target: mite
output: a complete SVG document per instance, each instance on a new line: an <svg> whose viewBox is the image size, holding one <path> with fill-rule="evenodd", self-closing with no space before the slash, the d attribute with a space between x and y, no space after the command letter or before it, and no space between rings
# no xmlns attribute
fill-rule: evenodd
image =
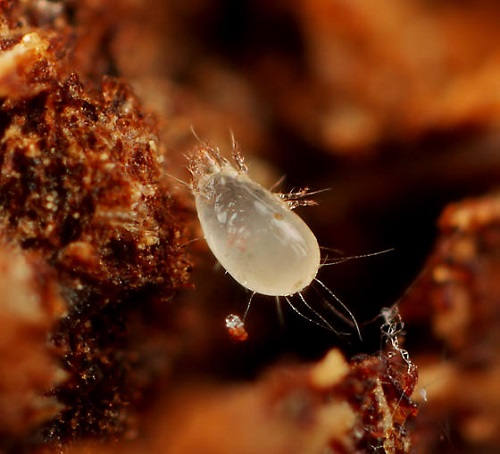
<svg viewBox="0 0 500 454"><path fill-rule="evenodd" d="M321 262L319 246L315 236L303 220L291 210L288 204L279 197L252 180L248 176L240 155L234 160L241 165L237 170L213 148L203 147L194 155L190 162L190 169L193 176L192 187L199 219L208 245L219 262L232 277L244 287L256 293L273 296L288 296L300 292L312 282L318 271Z"/></svg>
<svg viewBox="0 0 500 454"><path fill-rule="evenodd" d="M313 281L317 282L327 294L340 304L349 317L331 310L359 330L353 315L340 301L316 276L321 265L321 254L317 239L305 222L291 210L297 206L316 204L308 196L307 190L289 194L276 194L258 184L249 177L243 158L233 139L233 157L236 167L221 155L218 149L206 143L199 146L189 158L189 168L191 175L191 186L200 223L207 243L214 255L227 272L241 285L255 294L274 296L279 304L279 297L284 297L294 311L311 322L335 331L325 318L309 305L302 293ZM317 320L306 316L290 301L293 295L298 295L301 303Z"/></svg>

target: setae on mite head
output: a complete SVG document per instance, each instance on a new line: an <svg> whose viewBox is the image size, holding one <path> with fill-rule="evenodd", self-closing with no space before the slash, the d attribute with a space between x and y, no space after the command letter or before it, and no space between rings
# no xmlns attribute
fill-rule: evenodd
<svg viewBox="0 0 500 454"><path fill-rule="evenodd" d="M195 199L198 216L208 245L219 262L232 277L244 287L256 293L273 296L288 296L301 292L314 280L320 266L320 249L315 236L303 220L293 212L288 203L281 198L252 180L246 172L241 155L235 149L237 169L221 156L217 149L205 145L199 147L190 161L190 169L192 176L192 189Z"/></svg>

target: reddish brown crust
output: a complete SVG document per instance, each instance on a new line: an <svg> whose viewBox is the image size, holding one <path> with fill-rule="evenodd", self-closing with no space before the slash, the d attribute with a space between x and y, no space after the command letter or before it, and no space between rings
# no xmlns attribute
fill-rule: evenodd
<svg viewBox="0 0 500 454"><path fill-rule="evenodd" d="M497 192L480 198L469 199L447 206L439 220L441 234L424 272L400 305L406 320L412 324L414 330L424 333L415 347L414 361L420 366L422 392L426 397L414 436L418 445L433 451L449 451L454 443L484 448L496 446L499 442L498 368L500 315L498 308L500 289L498 285L500 238L500 198ZM451 433L442 432L444 425L451 422L453 428Z"/></svg>
<svg viewBox="0 0 500 454"><path fill-rule="evenodd" d="M126 326L131 318L152 316L158 306L164 308L176 289L187 284L189 263L185 256L183 228L172 217L172 199L163 176L163 153L158 142L155 119L144 111L128 84L115 78L104 77L98 89L91 89L72 69L68 58L73 32L64 24L69 17L63 7L53 19L45 17L34 3L8 2L4 7L2 49L0 56L0 188L0 228L2 240L28 252L40 262L40 280L46 266L56 279L60 293L68 305L68 314L54 325L46 323L36 338L56 347L59 354L58 362L67 375L66 381L50 390L61 405L59 414L33 430L33 424L26 425L23 433L18 426L1 430L14 432L17 438L2 438L0 449L10 447L14 452L34 442L60 445L69 439L91 434L104 438L118 436L134 424L127 408L131 402L139 400L150 384L148 374L134 373L141 346L142 332L130 339ZM176 346L164 350L165 358L169 358ZM32 29L33 24L44 20L45 25ZM168 367L157 372L166 375ZM166 322L163 314L156 319ZM51 384L49 376L44 383Z"/></svg>

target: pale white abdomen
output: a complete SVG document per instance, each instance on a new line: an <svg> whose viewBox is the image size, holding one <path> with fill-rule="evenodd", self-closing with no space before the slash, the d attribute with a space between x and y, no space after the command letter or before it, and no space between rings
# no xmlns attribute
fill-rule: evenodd
<svg viewBox="0 0 500 454"><path fill-rule="evenodd" d="M194 192L198 216L208 245L219 262L234 279L249 290L265 295L286 296L300 292L312 282L316 275L320 266L320 251L317 240L305 222L288 207L279 197L250 179L245 173L237 172L234 168L222 166L219 170L205 176L198 184Z"/></svg>

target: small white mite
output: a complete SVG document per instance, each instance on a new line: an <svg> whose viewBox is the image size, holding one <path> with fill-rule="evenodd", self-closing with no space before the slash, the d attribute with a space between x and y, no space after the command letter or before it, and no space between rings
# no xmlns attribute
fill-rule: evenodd
<svg viewBox="0 0 500 454"><path fill-rule="evenodd" d="M215 150L206 146L199 149L197 154L191 159L190 168L193 178L192 185L198 216L208 245L219 262L234 279L247 289L260 294L275 296L288 296L298 293L311 284L317 273L320 266L320 249L316 238L304 221L289 208L288 204L279 197L252 180L247 174L240 157L236 161L242 165L238 171Z"/></svg>
<svg viewBox="0 0 500 454"><path fill-rule="evenodd" d="M258 184L247 175L247 168L233 139L233 158L238 168L233 167L216 149L207 144L200 145L189 159L189 169L192 176L191 189L194 195L197 212L207 244L219 262L236 281L254 293L275 297L279 304L279 297L284 297L292 309L306 319L320 326L336 331L323 316L312 308L301 293L314 281L344 309L348 317L332 307L328 308L345 322L355 327L360 337L359 328L351 312L316 276L321 265L321 254L317 239L307 225L292 209L300 205L312 205L316 203L307 198L307 190L289 194L276 194ZM319 320L312 320L291 303L292 295L299 295L301 303ZM243 327L250 302L243 318L238 329ZM236 328L232 318L227 329ZM347 260L341 258L337 263Z"/></svg>

